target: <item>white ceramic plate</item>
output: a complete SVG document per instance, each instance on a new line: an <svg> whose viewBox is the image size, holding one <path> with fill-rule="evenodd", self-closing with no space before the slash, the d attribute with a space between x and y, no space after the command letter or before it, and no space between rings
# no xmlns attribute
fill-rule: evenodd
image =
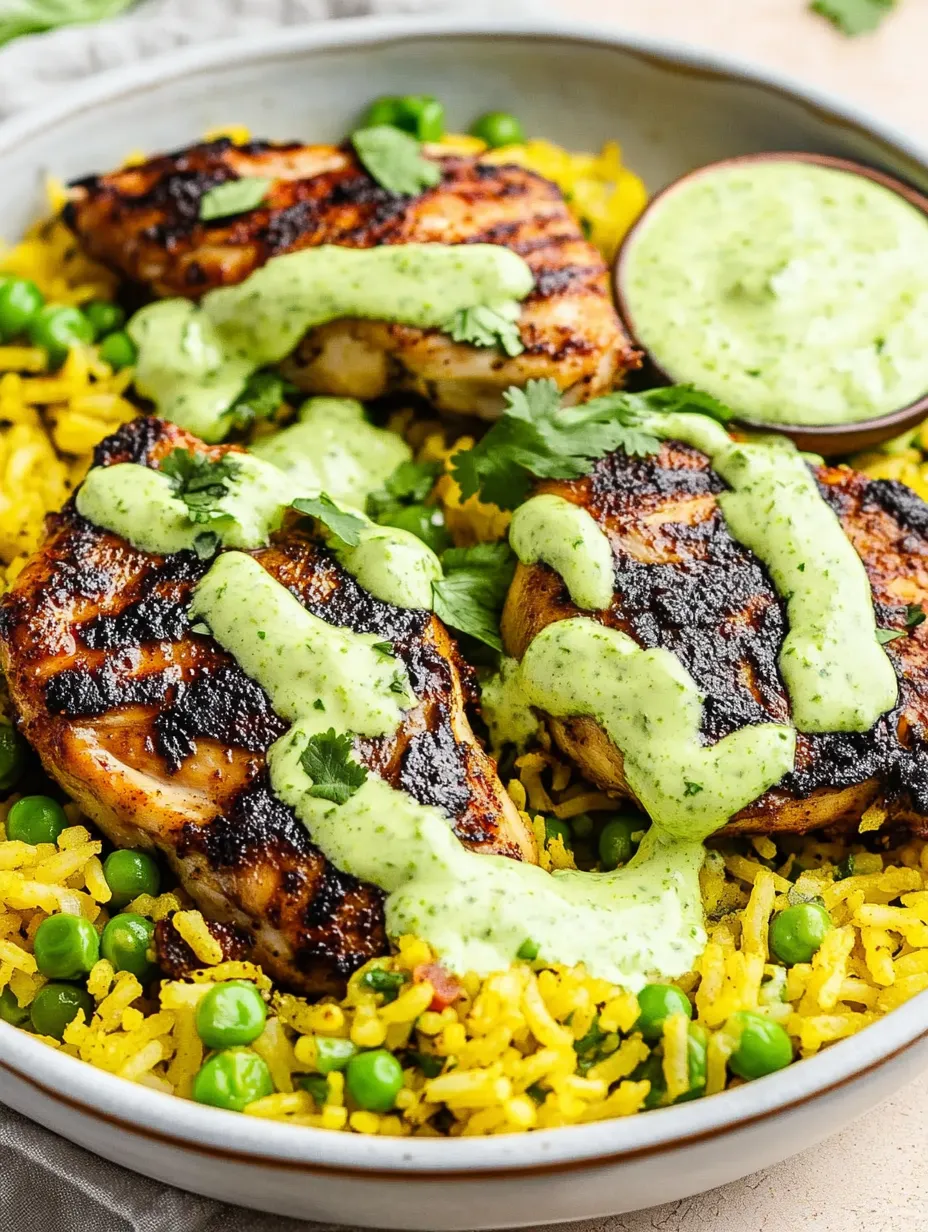
<svg viewBox="0 0 928 1232"><path fill-rule="evenodd" d="M462 128L478 111L500 107L521 115L529 131L582 150L618 138L630 166L644 174L652 190L703 162L762 149L808 149L869 161L928 189L928 157L900 136L827 98L735 63L601 29L535 21L485 27L461 21L349 21L185 52L110 75L0 129L0 234L13 239L36 214L45 173L65 178L111 168L132 149L165 150L186 144L211 127L238 122L269 138L340 139L368 100L381 93L434 92L447 102L451 128ZM376 1227L473 1230L545 1223L616 1213L682 1197L732 1180L816 1143L910 1079L928 1060L928 993L862 1033L778 1074L725 1094L625 1120L494 1139L444 1140L374 1139L263 1122L173 1099L92 1069L0 1023L0 1098L53 1130L131 1169L194 1191L280 1214Z"/></svg>

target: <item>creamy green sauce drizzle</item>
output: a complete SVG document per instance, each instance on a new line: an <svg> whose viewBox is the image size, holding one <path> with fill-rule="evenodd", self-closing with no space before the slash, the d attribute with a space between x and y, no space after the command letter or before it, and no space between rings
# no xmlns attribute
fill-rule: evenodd
<svg viewBox="0 0 928 1232"><path fill-rule="evenodd" d="M675 413L650 416L646 427L664 439L678 439L709 455L713 468L733 489L720 495L719 504L733 537L750 549L766 565L778 593L786 600L789 629L779 656L779 667L791 699L793 723L803 732L866 731L898 701L898 686L893 666L877 640L871 588L864 566L829 506L825 503L803 458L786 438L770 436L751 443L734 442L721 425L703 415Z"/></svg>
<svg viewBox="0 0 928 1232"><path fill-rule="evenodd" d="M191 613L268 693L277 711L295 724L268 752L274 793L294 809L326 856L339 868L387 890L387 928L392 936L412 931L430 941L452 969L487 972L507 966L530 937L548 962L586 963L592 973L635 989L657 972L671 977L687 971L704 943L698 877L703 855L699 839L777 780L792 763L793 731L771 725L746 729L705 750L698 743L700 701L696 687L676 659L662 651L644 652L628 639L587 620L568 621L545 629L530 649L522 675L531 697L556 712L593 713L626 743L626 759L655 809L654 824L635 858L626 868L603 874L568 872L550 875L535 866L467 851L453 835L447 818L436 808L423 806L373 775L341 806L310 795L312 783L299 759L309 737L331 727L368 736L394 731L412 698L396 698L386 677L399 666L390 654L379 678L373 672L371 640L344 629L319 630L320 623L250 557L230 552L219 558L197 588ZM701 775L700 790L676 802L651 781L656 775ZM563 653L570 653L572 685L564 681ZM603 651L610 658L605 673L597 664Z"/></svg>
<svg viewBox="0 0 928 1232"><path fill-rule="evenodd" d="M210 442L221 440L229 428L224 415L252 372L286 357L309 330L334 320L353 318L383 320L424 328L441 328L463 309L484 306L511 316L533 287L533 276L526 262L511 250L497 245L409 244L362 249L322 246L273 258L238 285L207 292L198 306L184 299L169 299L146 306L133 317L127 329L139 350L134 380L138 391L154 401L160 415L183 426Z"/></svg>
<svg viewBox="0 0 928 1232"><path fill-rule="evenodd" d="M197 585L189 612L192 620L204 620L216 640L233 656L245 672L264 687L281 717L293 723L309 713L318 715L322 731L331 727L373 737L397 729L404 712L416 702L404 667L393 655L377 648L378 637L330 625L306 610L288 590L269 575L255 559L236 551L220 555ZM313 708L321 700L325 710Z"/></svg>
<svg viewBox="0 0 928 1232"><path fill-rule="evenodd" d="M788 160L719 168L678 186L656 206L628 250L623 285L639 339L675 381L695 383L747 417L774 424L850 423L901 408L928 391L928 222L922 212L891 191L862 176Z"/></svg>
<svg viewBox="0 0 928 1232"><path fill-rule="evenodd" d="M361 402L346 398L315 397L306 401L300 409L297 423L259 440L249 448L252 454L282 470L300 490L307 492L325 492L336 502L363 509L368 495L380 487L401 463L411 459L413 452L398 433L376 427L367 420Z"/></svg>
<svg viewBox="0 0 928 1232"><path fill-rule="evenodd" d="M222 515L202 524L191 521L187 505L174 494L174 488L167 474L131 462L91 469L76 496L77 512L95 524L126 539L139 550L166 554L194 548L197 539L205 533L214 533L223 547L256 548L266 543L270 534L280 526L285 510L297 492L288 490L287 481L274 466L248 454L234 455L238 470L229 480L227 493L215 504Z"/></svg>
<svg viewBox="0 0 928 1232"><path fill-rule="evenodd" d="M489 730L491 747L498 752L506 742L514 744L519 751L523 751L540 730L540 720L526 698L521 683L520 665L517 659L502 655L497 670L483 672L480 677L481 714Z"/></svg>
<svg viewBox="0 0 928 1232"><path fill-rule="evenodd" d="M176 496L169 476L144 466L129 463L91 469L77 495L77 511L88 520L124 538L140 550L164 554L193 549L202 534L214 534L220 547L249 549L264 546L283 520L284 513L295 498L317 494L302 487L298 479L281 473L271 462L248 454L234 454L238 470L229 481L229 491L216 503L221 515L203 523L192 522L187 506ZM358 545L348 545L322 525L328 544L344 568L374 597L402 608L432 608L432 584L444 575L436 554L410 531L377 525L359 511L351 510L361 522Z"/></svg>
<svg viewBox="0 0 928 1232"><path fill-rule="evenodd" d="M574 603L582 609L601 610L610 607L614 594L614 570L612 548L606 535L586 509L553 494L543 494L531 498L514 512L509 537L514 552L524 565L542 561L560 574Z"/></svg>

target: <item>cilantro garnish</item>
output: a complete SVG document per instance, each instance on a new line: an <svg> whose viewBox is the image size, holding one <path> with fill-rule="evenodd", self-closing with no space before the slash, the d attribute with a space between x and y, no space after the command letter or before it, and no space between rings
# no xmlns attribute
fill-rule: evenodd
<svg viewBox="0 0 928 1232"><path fill-rule="evenodd" d="M385 970L381 968L371 968L360 977L359 983L366 989L383 995L387 1001L395 1000L400 989L407 982L409 977L405 973Z"/></svg>
<svg viewBox="0 0 928 1232"><path fill-rule="evenodd" d="M477 639L496 650L502 649L499 627L500 614L515 569L515 558L507 542L480 544L466 548L453 548L444 552L441 558L446 577L433 584L433 607L436 615L448 625Z"/></svg>
<svg viewBox="0 0 928 1232"><path fill-rule="evenodd" d="M698 783L686 780L685 781L685 788L684 795L687 797L695 796L703 791L703 786Z"/></svg>
<svg viewBox="0 0 928 1232"><path fill-rule="evenodd" d="M372 649L385 655L391 656L393 653L393 643L390 641L385 641L381 642L373 643Z"/></svg>
<svg viewBox="0 0 928 1232"><path fill-rule="evenodd" d="M303 1075L297 1081L300 1087L311 1095L318 1108L323 1108L328 1097L328 1082L326 1077L322 1075Z"/></svg>
<svg viewBox="0 0 928 1232"><path fill-rule="evenodd" d="M194 550L198 558L202 560L210 559L218 551L220 544L220 538L215 532L207 531L198 535L194 540Z"/></svg>
<svg viewBox="0 0 928 1232"><path fill-rule="evenodd" d="M172 480L175 497L186 504L190 520L195 523L204 523L227 515L218 506L218 502L228 493L229 481L239 472L239 464L232 456L226 455L213 460L204 454L177 448L161 462L160 471ZM208 546L204 542L203 551Z"/></svg>
<svg viewBox="0 0 928 1232"><path fill-rule="evenodd" d="M520 946L516 954L517 958L526 961L534 961L538 956L540 947L537 942L528 937Z"/></svg>
<svg viewBox="0 0 928 1232"><path fill-rule="evenodd" d="M366 511L371 518L378 519L384 514L406 505L421 503L429 496L442 469L441 462L425 462L419 463L408 460L400 463L386 480L381 488L369 494L367 500Z"/></svg>
<svg viewBox="0 0 928 1232"><path fill-rule="evenodd" d="M246 177L219 184L210 189L201 197L199 205L199 219L204 222L227 217L248 211L260 205L272 183L270 179L262 177Z"/></svg>
<svg viewBox="0 0 928 1232"><path fill-rule="evenodd" d="M320 493L316 498L298 498L293 501L293 508L302 513L313 517L324 524L332 533L348 546L353 547L360 543L360 533L365 524L363 519L352 513L342 510L324 493Z"/></svg>
<svg viewBox="0 0 928 1232"><path fill-rule="evenodd" d="M255 421L269 418L276 412L289 396L296 392L297 387L287 381L277 372L266 370L253 373L247 380L243 389L232 404L223 414L233 421L235 427L244 429Z"/></svg>
<svg viewBox="0 0 928 1232"><path fill-rule="evenodd" d="M904 629L887 629L877 628L876 635L878 642L883 645L902 637L908 632L913 631L925 621L926 614L921 604L911 604L906 606L906 612Z"/></svg>
<svg viewBox="0 0 928 1232"><path fill-rule="evenodd" d="M444 1066L444 1058L419 1051L410 1051L405 1054L409 1060L419 1068L426 1078L435 1078L441 1073Z"/></svg>
<svg viewBox="0 0 928 1232"><path fill-rule="evenodd" d="M920 626L926 620L926 614L921 604L908 604L906 611L905 628L910 631Z"/></svg>
<svg viewBox="0 0 928 1232"><path fill-rule="evenodd" d="M534 477L572 479L588 473L592 461L620 447L629 455L644 455L657 452L661 442L647 429L647 412L696 411L725 421L731 414L719 401L689 386L673 386L640 393L614 392L577 407L563 408L557 383L550 379L528 381L524 390L513 386L504 394L508 409L475 446L452 457L453 472L465 499L479 492L481 499L504 509L513 509L526 498Z"/></svg>
<svg viewBox="0 0 928 1232"><path fill-rule="evenodd" d="M896 6L896 0L811 0L810 9L831 22L844 34L854 36L873 31Z"/></svg>
<svg viewBox="0 0 928 1232"><path fill-rule="evenodd" d="M517 304L514 317L487 306L477 306L460 310L444 327L444 331L456 342L463 342L482 347L500 346L509 357L519 356L524 350L517 319L521 308Z"/></svg>
<svg viewBox="0 0 928 1232"><path fill-rule="evenodd" d="M367 778L367 769L352 760L352 741L350 736L336 733L333 727L327 731L310 737L300 759L302 767L313 781L309 796L325 799L339 805L343 804L361 788Z"/></svg>
<svg viewBox="0 0 928 1232"><path fill-rule="evenodd" d="M441 181L442 173L439 164L422 157L421 143L413 136L389 125L378 125L357 130L352 135L351 140L358 157L368 174L384 189L396 195L417 195L426 188L433 187Z"/></svg>

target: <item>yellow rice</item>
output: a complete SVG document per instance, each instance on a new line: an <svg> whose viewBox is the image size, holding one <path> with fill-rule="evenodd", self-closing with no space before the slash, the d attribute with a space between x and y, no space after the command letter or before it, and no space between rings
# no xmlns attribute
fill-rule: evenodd
<svg viewBox="0 0 928 1232"><path fill-rule="evenodd" d="M371 966L410 976L435 958L423 941L403 937L394 956L375 960L351 978L344 999L316 1003L276 989L262 970L247 962L228 962L200 914L181 891L139 896L128 908L157 921L169 917L202 966L184 980L165 980L147 995L135 977L100 959L86 981L96 1007L90 1024L80 1015L51 1046L131 1081L187 1099L205 1054L194 1025L195 1006L214 981L252 979L270 1005L266 1029L253 1046L269 1065L276 1092L247 1107L249 1116L365 1134L466 1136L515 1132L634 1114L650 1102L651 1081L639 1075L653 1053L659 1060L668 1102L689 1092L686 1018L669 1016L661 1043L649 1046L632 1028L639 1012L635 997L578 969L522 963L487 978L465 975L459 999L442 1010L431 1010L432 986L409 978L393 1002L365 988L362 977ZM709 853L702 879L710 939L695 969L678 982L694 1003L696 1020L707 1031L708 1094L731 1084L726 1064L735 1044L725 1026L737 1010L755 1010L784 1025L800 1058L853 1034L928 986L928 846L919 839L880 854L857 845L854 875L835 881L835 867L852 848L843 843L765 837L721 845ZM136 412L125 396L132 372L113 373L92 347L73 351L59 373L46 373L43 352L21 346L0 346L0 562L11 579L40 540L45 513L58 507L86 471L93 446ZM32 954L35 931L49 913L81 914L101 930L109 917L109 893L100 862L102 844L73 803L67 809L70 825L53 845L9 841L2 825L14 797L0 805L0 985L27 1007L44 982ZM595 243L609 256L645 203L644 189L611 143L599 155L573 154L540 140L489 156L522 162L559 183ZM615 800L577 780L544 738L517 762L508 790L536 834L546 870L574 866L574 855L559 838L546 843L544 813L566 819L615 811ZM34 278L51 301L67 303L113 297L113 276L80 254L62 223L52 219L0 258L0 271ZM404 1084L393 1112L383 1115L353 1107L340 1072L305 1090L299 1080L315 1072L316 1042L322 1036L348 1038L361 1047L389 1047L404 1061ZM769 959L769 920L797 897L821 897L836 924L811 962L786 969ZM497 539L507 530L508 515L473 498L465 503L448 473L433 494L458 545ZM928 435L911 434L887 450L860 460L871 473L900 478L928 498ZM437 425L409 428L420 457L445 461L464 441L449 446ZM482 149L472 138L450 138L460 149ZM883 818L877 811L860 827L877 829ZM593 1030L593 1051L576 1048Z"/></svg>

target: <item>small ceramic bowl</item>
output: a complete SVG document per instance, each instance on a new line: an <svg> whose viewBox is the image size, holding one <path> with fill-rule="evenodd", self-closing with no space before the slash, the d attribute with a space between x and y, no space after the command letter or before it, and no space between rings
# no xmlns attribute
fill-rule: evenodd
<svg viewBox="0 0 928 1232"><path fill-rule="evenodd" d="M928 216L928 197L909 184L878 169L855 160L806 151L764 151L716 161L685 174L654 196L622 244L613 267L613 284L617 304L626 329L639 347L646 352L648 367L656 379L673 383L674 376L662 368L637 337L634 315L625 291L625 277L631 252L660 207L671 194L700 177L725 167L764 162L804 162L864 177L894 192ZM753 430L781 432L791 438L801 449L829 457L871 448L917 424L928 415L928 391L924 396L909 405L869 419L847 424L808 425L770 424L739 415L739 422Z"/></svg>
<svg viewBox="0 0 928 1232"><path fill-rule="evenodd" d="M110 73L0 127L0 235L13 240L45 207L45 175L66 179L115 166L133 149L172 150L221 125L244 124L258 137L340 140L372 97L416 90L444 98L452 130L460 131L490 106L519 113L528 131L580 151L617 139L626 161L655 191L700 164L773 148L808 150L870 163L928 190L928 155L889 129L819 93L731 60L570 22L545 22L536 17L488 23L465 19L342 20L184 51ZM923 994L857 1035L781 1072L716 1096L619 1120L496 1138L447 1139L367 1137L271 1123L178 1099L90 1067L0 1021L0 1100L71 1140L128 1168L188 1190L281 1215L370 1228L479 1230L588 1219L679 1199L768 1166L833 1134L907 1082L928 1062L928 994Z"/></svg>

